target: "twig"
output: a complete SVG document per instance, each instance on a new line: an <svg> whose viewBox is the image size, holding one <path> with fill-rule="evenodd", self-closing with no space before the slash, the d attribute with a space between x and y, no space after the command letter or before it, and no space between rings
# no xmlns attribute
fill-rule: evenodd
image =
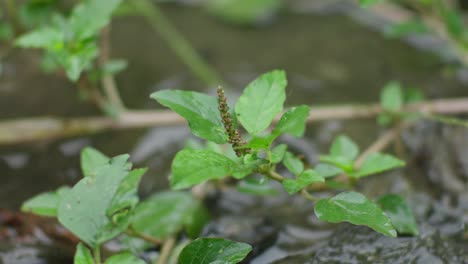
<svg viewBox="0 0 468 264"><path fill-rule="evenodd" d="M138 128L157 126L173 126L186 124L185 120L177 114L171 111L126 111L121 113L117 119L109 117L96 117L62 118L44 117L10 120L0 122L0 145L13 144L43 140L48 140L90 134L112 130ZM384 111L381 108L378 104L372 104L368 105L352 105L317 107L312 107L307 122L313 122L333 120L341 120L365 118L372 118ZM406 112L418 112L425 115L433 113L442 114L453 114L468 113L468 98L462 98L458 99L442 99L409 105L402 110Z"/></svg>
<svg viewBox="0 0 468 264"><path fill-rule="evenodd" d="M174 237L169 237L164 243L161 249L160 254L157 260L157 264L166 264L172 250L175 244L176 240Z"/></svg>
<svg viewBox="0 0 468 264"><path fill-rule="evenodd" d="M119 110L123 110L125 108L115 82L113 75L104 73L101 79L101 84L107 98L111 104ZM110 26L106 26L106 27L102 29L100 39L100 54L98 60L99 66L103 69L110 59Z"/></svg>
<svg viewBox="0 0 468 264"><path fill-rule="evenodd" d="M405 124L398 125L391 129L387 131L382 135L359 156L358 157L355 162L355 169L359 169L368 156L373 153L379 152L387 148L393 141L397 139L400 133L404 128L408 127L410 123L403 123Z"/></svg>
<svg viewBox="0 0 468 264"><path fill-rule="evenodd" d="M161 11L157 4L152 3L148 0L133 0L132 2L139 12L146 17L149 23L161 36L168 45L190 69L198 78L210 86L214 85L223 84L222 80L218 73L206 63L204 61L201 56L197 53L189 43L176 29L164 15Z"/></svg>

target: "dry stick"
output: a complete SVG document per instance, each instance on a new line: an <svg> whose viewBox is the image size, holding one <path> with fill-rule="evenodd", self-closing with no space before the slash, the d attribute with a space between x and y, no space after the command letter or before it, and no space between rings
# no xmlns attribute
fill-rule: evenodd
<svg viewBox="0 0 468 264"><path fill-rule="evenodd" d="M174 237L169 237L164 243L160 252L160 254L157 260L157 264L166 264L171 252L174 247L176 240Z"/></svg>
<svg viewBox="0 0 468 264"><path fill-rule="evenodd" d="M101 80L101 84L107 98L111 104L119 110L121 110L125 108L120 95L113 75L104 73ZM103 69L105 65L109 62L110 58L110 26L107 26L102 29L100 39L100 54L98 60L99 66Z"/></svg>
<svg viewBox="0 0 468 264"><path fill-rule="evenodd" d="M399 125L387 131L382 135L372 144L360 155L358 157L355 162L355 169L359 169L370 154L382 151L390 145L397 138L399 134L403 129L408 127L410 123L406 123Z"/></svg>
<svg viewBox="0 0 468 264"><path fill-rule="evenodd" d="M148 111L140 110L138 111L125 111L116 119L109 117L95 117L61 118L45 117L22 119L18 119L0 122L0 145L13 144L43 140L51 140L60 138L77 136L96 133L110 130L140 128L156 126L173 126L186 124L185 120L174 112L166 110L160 111ZM372 118L384 111L378 104L370 104L368 105L350 105L318 107L312 107L307 121L312 122L332 120L340 120L364 118ZM458 99L442 99L409 105L402 110L408 112L419 112L422 114L429 114L433 113L442 114L453 114L468 113L468 98L462 98Z"/></svg>

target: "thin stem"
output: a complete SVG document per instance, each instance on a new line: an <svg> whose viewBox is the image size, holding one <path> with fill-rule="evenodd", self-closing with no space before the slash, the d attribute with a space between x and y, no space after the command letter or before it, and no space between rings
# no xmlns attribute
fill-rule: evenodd
<svg viewBox="0 0 468 264"><path fill-rule="evenodd" d="M14 35L17 36L21 34L23 30L18 16L18 11L16 5L15 0L4 0L5 4L5 7L10 21L13 27L14 31Z"/></svg>
<svg viewBox="0 0 468 264"><path fill-rule="evenodd" d="M134 0L133 3L139 12L146 17L151 26L156 30L168 45L189 68L192 72L192 73L209 86L223 84L222 80L218 73L206 63L204 61L201 56L197 53L187 40L183 37L163 14L157 4L154 4L148 0Z"/></svg>
<svg viewBox="0 0 468 264"><path fill-rule="evenodd" d="M403 123L403 124L395 126L395 127L388 131L387 131L381 136L372 144L359 156L358 157L355 162L355 169L359 169L362 165L363 163L370 154L378 152L383 150L388 146L395 140L397 139L401 130L409 126L410 123Z"/></svg>
<svg viewBox="0 0 468 264"><path fill-rule="evenodd" d="M157 260L157 264L166 264L169 257L174 247L176 240L174 237L169 237L164 243L161 249L160 254Z"/></svg>
<svg viewBox="0 0 468 264"><path fill-rule="evenodd" d="M312 195L305 189L305 188L301 190L300 193L305 199L315 202L318 201L318 198Z"/></svg>
<svg viewBox="0 0 468 264"><path fill-rule="evenodd" d="M94 247L93 252L94 260L95 264L101 264L101 258L100 245L96 245L98 246Z"/></svg>
<svg viewBox="0 0 468 264"><path fill-rule="evenodd" d="M131 227L128 227L130 228L126 230L126 234L130 236L137 237L151 243L155 245L159 245L163 244L163 241L156 238L154 238L145 234L141 233L138 232Z"/></svg>
<svg viewBox="0 0 468 264"><path fill-rule="evenodd" d="M116 108L120 110L126 109L124 105L119 92L113 75L109 74L104 74L101 80L101 84L106 96L108 101ZM102 68L109 62L110 58L110 26L106 26L101 32L100 41L100 55L98 59L99 66Z"/></svg>
<svg viewBox="0 0 468 264"><path fill-rule="evenodd" d="M285 177L272 170L268 170L264 172L263 173L263 174L270 178L274 180L282 183L285 179Z"/></svg>

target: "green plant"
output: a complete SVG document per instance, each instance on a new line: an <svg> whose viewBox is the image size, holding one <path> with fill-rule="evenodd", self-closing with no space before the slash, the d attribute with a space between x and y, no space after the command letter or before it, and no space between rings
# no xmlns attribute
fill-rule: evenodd
<svg viewBox="0 0 468 264"><path fill-rule="evenodd" d="M184 230L189 237L196 238L209 217L208 213L199 200L195 199L190 193L182 192L163 192L155 194L140 202L137 195L137 187L146 169L131 169L132 164L128 162L129 155L121 155L110 159L93 148L87 148L82 151L81 162L83 178L71 188L67 187L60 187L57 191L40 194L26 201L22 207L23 211L50 217L56 217L62 225L68 229L83 242L78 245L75 257L75 263L101 263L101 247L106 241L120 237L135 237L156 244ZM105 263L145 263L127 250L111 256L106 259Z"/></svg>
<svg viewBox="0 0 468 264"><path fill-rule="evenodd" d="M138 185L146 169L132 169L128 154L110 158L92 148L85 148L81 154L81 169L84 177L72 187L62 187L55 191L37 195L24 203L21 210L44 216L56 217L59 222L82 241L77 247L74 263L101 263L101 246L111 239L129 240L138 239L158 245L173 247L178 234L185 233L188 238L195 239L190 243L179 239L179 247L183 248L178 255L179 263L238 263L252 250L250 245L218 238L197 238L203 227L209 220L209 215L201 200L197 199L189 192L179 191L212 180L222 182L228 175L238 179L238 190L255 195L271 195L277 193L277 189L270 185L270 181L278 181L290 195L298 193L315 203L315 214L319 219L333 223L344 222L367 226L387 236L395 237L397 233L415 235L419 233L410 208L400 196L392 194L382 196L374 202L358 192L347 190L331 197L319 198L311 194L316 185L335 186L339 183L342 188L349 189L361 178L402 166L404 162L390 155L377 153L359 155L359 149L353 141L344 135L337 137L332 144L329 154L320 156L320 163L312 168L287 149L287 145L274 143L283 133L302 138L305 132L305 123L310 111L308 106L293 107L283 112L287 81L284 71L272 71L261 76L248 85L232 110L228 103L223 90L219 88L217 98L197 92L174 90L160 91L150 95L162 104L169 107L187 119L193 134L209 141L205 146L189 141L186 148L177 153L172 164L172 174L169 180L173 191L158 192L140 202L137 192ZM136 256L148 246L135 249L127 245L127 249L107 257L104 263L145 263ZM282 163L289 173L286 177L279 173L276 168ZM245 136L240 133L240 124L248 132ZM272 130L268 129L274 120L276 124ZM282 112L282 116L276 122L275 117ZM161 254L160 259L166 259L167 255ZM231 145L225 149L224 144Z"/></svg>
<svg viewBox="0 0 468 264"><path fill-rule="evenodd" d="M193 134L216 144L230 144L235 155L207 149L186 148L177 153L172 164L172 173L169 183L174 190L185 189L210 180L222 181L227 176L231 176L240 181L242 186L262 185L261 191L265 194L265 184L270 180L280 182L286 191L290 194L300 193L306 198L316 202L315 211L318 218L330 222L349 222L359 225L365 225L387 236L396 237L400 225L392 225L392 218L385 214L386 206L382 208L358 192L344 192L330 198L319 199L310 193L310 189L316 184L332 184L336 181L347 182L352 186L361 178L403 166L404 162L388 154L373 153L358 157L360 148L346 136L340 136L333 142L329 154L320 156L320 163L311 168L287 149L285 144L276 145L275 140L284 133L297 137L303 137L305 129L305 122L309 114L309 106L293 107L284 112L273 129L268 130L275 117L283 111L283 105L286 98L285 90L287 83L285 72L276 70L262 75L248 85L234 107L229 107L223 90L218 88L218 98L196 92L175 90L165 90L154 93L150 96L163 105L169 107L187 120ZM292 175L287 177L278 173L277 168L281 162ZM247 131L246 141L239 131L240 125ZM261 181L251 181L255 174L261 175ZM412 219L411 214L407 214L408 222ZM250 193L255 188L248 188Z"/></svg>

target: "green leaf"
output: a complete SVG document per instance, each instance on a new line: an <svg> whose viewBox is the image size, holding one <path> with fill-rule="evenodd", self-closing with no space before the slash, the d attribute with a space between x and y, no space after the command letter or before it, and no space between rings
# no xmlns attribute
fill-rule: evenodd
<svg viewBox="0 0 468 264"><path fill-rule="evenodd" d="M184 189L203 182L214 179L219 179L233 174L239 167L235 162L225 156L209 150L195 150L185 149L176 154L172 164L172 173L170 180L171 188L176 189Z"/></svg>
<svg viewBox="0 0 468 264"><path fill-rule="evenodd" d="M340 169L332 165L327 164L323 163L319 163L314 169L318 174L324 178L328 178L333 177L344 172Z"/></svg>
<svg viewBox="0 0 468 264"><path fill-rule="evenodd" d="M274 135L279 135L284 133L289 134L296 137L303 137L305 130L305 123L309 114L310 107L305 105L301 105L303 106L294 107L285 112L278 123L273 132Z"/></svg>
<svg viewBox="0 0 468 264"><path fill-rule="evenodd" d="M43 27L25 34L16 39L15 44L20 47L27 48L41 48L49 50L60 50L64 48L64 36L63 32L59 31L58 29L50 27Z"/></svg>
<svg viewBox="0 0 468 264"><path fill-rule="evenodd" d="M377 202L380 206L390 218L393 225L396 229L399 234L419 235L418 227L412 211L406 202L401 196L394 194L388 194L378 198Z"/></svg>
<svg viewBox="0 0 468 264"><path fill-rule="evenodd" d="M60 187L57 191L44 193L38 195L31 198L24 202L21 208L22 211L44 216L57 217L57 210L61 197L71 189L68 187Z"/></svg>
<svg viewBox="0 0 468 264"><path fill-rule="evenodd" d="M313 183L321 182L325 182L325 179L319 174L315 171L310 169L306 170L299 175L296 180L290 179L285 179L282 183L285 189L288 193L292 195L292 194L296 193L309 185Z"/></svg>
<svg viewBox="0 0 468 264"><path fill-rule="evenodd" d="M186 246L179 255L178 264L236 264L243 260L252 249L250 245L243 243L236 242L220 238L198 238Z"/></svg>
<svg viewBox="0 0 468 264"><path fill-rule="evenodd" d="M61 224L63 225L83 241L92 247L96 246L114 237L124 230L127 226L128 222L118 222L114 223L107 215L107 211L111 205L113 199L122 182L129 173L128 155L121 155L110 160L109 163L97 169L95 177L86 177L81 180L68 192L63 195L58 208L58 218Z"/></svg>
<svg viewBox="0 0 468 264"><path fill-rule="evenodd" d="M380 101L382 108L387 111L392 112L398 112L401 108L403 104L403 99L404 101L402 89L400 83L396 82L391 82L387 84L386 84L382 91Z"/></svg>
<svg viewBox="0 0 468 264"><path fill-rule="evenodd" d="M319 155L319 161L323 163L328 163L339 168L345 172L349 173L354 171L354 161L342 156Z"/></svg>
<svg viewBox="0 0 468 264"><path fill-rule="evenodd" d="M286 153L287 147L287 145L285 144L280 144L272 149L271 154L271 163L274 164L280 163L283 159Z"/></svg>
<svg viewBox="0 0 468 264"><path fill-rule="evenodd" d="M286 95L285 94L285 88L287 84L286 76L284 71L276 70L262 75L248 85L238 100L235 110L238 119L245 129L252 135L257 135L268 127L276 116L282 111Z"/></svg>
<svg viewBox="0 0 468 264"><path fill-rule="evenodd" d="M146 264L146 262L129 252L123 252L112 256L107 259L106 258L105 264Z"/></svg>
<svg viewBox="0 0 468 264"><path fill-rule="evenodd" d="M286 152L285 157L284 155L283 163L289 171L295 175L296 176L300 175L303 171L304 170L304 166L303 162L290 152Z"/></svg>
<svg viewBox="0 0 468 264"><path fill-rule="evenodd" d="M74 264L94 264L94 261L92 255L90 251L84 244L80 242L77 246L77 247L74 258Z"/></svg>
<svg viewBox="0 0 468 264"><path fill-rule="evenodd" d="M85 147L81 152L80 163L81 161L81 168L82 172L85 177L95 177L96 175L96 170L104 165L108 164L110 158L105 155L99 151L95 149L90 147Z"/></svg>
<svg viewBox="0 0 468 264"><path fill-rule="evenodd" d="M109 61L103 66L102 71L104 75L115 75L127 68L128 64L126 60L119 59L115 59Z"/></svg>
<svg viewBox="0 0 468 264"><path fill-rule="evenodd" d="M360 5L363 7L367 7L369 6L383 1L384 0L359 0Z"/></svg>
<svg viewBox="0 0 468 264"><path fill-rule="evenodd" d="M107 212L107 216L111 218L118 214L126 213L127 211L132 209L136 206L139 201L138 194L138 187L141 179L147 170L146 168L131 170L128 175L122 180L112 199L111 203L108 207Z"/></svg>
<svg viewBox="0 0 468 264"><path fill-rule="evenodd" d="M385 35L394 38L398 38L403 37L408 35L421 34L428 33L429 31L428 27L421 21L419 20L410 20L412 21L407 21L405 22L392 24L391 26L385 29Z"/></svg>
<svg viewBox="0 0 468 264"><path fill-rule="evenodd" d="M253 137L245 147L253 149L266 149L270 148L271 143L274 141L275 137L276 136L270 135L266 135L268 136L259 136Z"/></svg>
<svg viewBox="0 0 468 264"><path fill-rule="evenodd" d="M374 203L361 194L354 192L343 192L331 198L322 199L317 202L315 206L315 215L321 220L333 223L345 222L349 222L356 225L365 225L384 235L396 238L397 234L388 216Z"/></svg>
<svg viewBox="0 0 468 264"><path fill-rule="evenodd" d="M348 137L344 135L341 135L336 138L332 144L330 151L330 155L334 157L342 157L350 161L352 161L356 158L359 153L359 147Z"/></svg>
<svg viewBox="0 0 468 264"><path fill-rule="evenodd" d="M373 153L368 156L358 171L350 173L348 175L355 178L359 178L374 174L380 173L389 170L396 168L405 166L405 162L396 158L396 157L386 154L377 153Z"/></svg>
<svg viewBox="0 0 468 264"><path fill-rule="evenodd" d="M86 0L77 5L73 10L71 15L69 19L70 26L74 34L74 38L78 40L85 40L96 35L99 31L102 28L109 24L113 12L120 4L123 0L108 0L104 1L100 0Z"/></svg>
<svg viewBox="0 0 468 264"><path fill-rule="evenodd" d="M264 178L260 178L249 177L239 182L237 186L236 185L236 189L240 192L252 195L265 196L275 195L279 192L274 188L270 185L268 180Z"/></svg>
<svg viewBox="0 0 468 264"><path fill-rule="evenodd" d="M283 3L283 1L279 0L254 0L256 1L248 0L214 0L210 1L206 1L206 6L210 12L219 17L229 22L239 24L251 24L263 19L267 18L274 13L279 10Z"/></svg>
<svg viewBox="0 0 468 264"><path fill-rule="evenodd" d="M209 219L208 213L200 201L196 199L188 192L168 192L155 193L149 198L138 205L134 212L132 219L132 226L137 233L142 233L155 238L163 240L178 233L184 229L188 230L192 237L196 237Z"/></svg>
<svg viewBox="0 0 468 264"><path fill-rule="evenodd" d="M228 137L225 131L218 108L217 98L200 93L188 91L174 90L164 90L153 93L150 97L156 100L161 104L172 109L187 120L191 129L193 134L204 139L220 144L226 143Z"/></svg>

